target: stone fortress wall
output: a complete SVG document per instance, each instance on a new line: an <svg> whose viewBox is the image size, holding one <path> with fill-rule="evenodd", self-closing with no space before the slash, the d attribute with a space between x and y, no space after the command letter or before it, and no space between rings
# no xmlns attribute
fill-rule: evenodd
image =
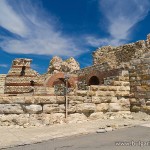
<svg viewBox="0 0 150 150"><path fill-rule="evenodd" d="M130 92L133 98L132 100L131 98L131 111L136 111L134 112L142 111L148 113L150 113L150 53L145 53L142 58L136 59L131 61L131 67L129 71L130 73L130 88L131 88Z"/></svg>
<svg viewBox="0 0 150 150"><path fill-rule="evenodd" d="M97 51L93 52L93 63L94 65L99 64L107 63L107 65L111 68L129 67L129 64L131 60L141 58L145 53L150 52L150 34L148 35L147 36L147 40L141 40L134 43L126 44L121 46L115 47L109 46L105 46L96 50Z"/></svg>
<svg viewBox="0 0 150 150"><path fill-rule="evenodd" d="M47 73L40 75L35 71L30 68L31 59L15 59L12 64L12 66L6 77L5 84L5 94L0 96L0 125L7 125L13 124L22 125L36 125L38 124L45 125L57 123L62 123L66 121L65 116L66 109L68 109L68 115L67 122L76 122L84 120L101 118L105 119L113 116L118 117L125 117L132 118L129 113L134 112L142 111L150 114L150 38L149 34L146 41L141 41L117 47L106 46L99 49L93 53L93 59L94 63L93 65L79 70L79 64L72 58L63 61L60 57L54 57L51 61ZM68 107L66 107L66 97L56 94L56 87L59 85L65 85L66 81L64 76L69 73L68 86L72 90L68 94Z"/></svg>
<svg viewBox="0 0 150 150"><path fill-rule="evenodd" d="M67 108L68 112L68 116L66 120L65 115L66 109L65 100L64 96L9 96L4 96L0 98L0 123L2 126L11 125L30 126L49 125L57 123L63 123L67 121L69 123L78 122L96 119L108 119L111 117L116 117L133 118L130 114L130 96L129 75L127 71L121 73L124 75L120 75L117 80L113 81L111 85L105 86L91 85L88 90L75 90L74 93L70 93L67 98L68 98L68 106Z"/></svg>

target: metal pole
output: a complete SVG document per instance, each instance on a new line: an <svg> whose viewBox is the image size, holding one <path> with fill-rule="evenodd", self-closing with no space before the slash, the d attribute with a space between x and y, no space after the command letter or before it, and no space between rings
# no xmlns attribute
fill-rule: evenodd
<svg viewBox="0 0 150 150"><path fill-rule="evenodd" d="M68 99L67 95L68 89L68 79L66 77L66 89L65 93L66 105L66 115L65 116L67 120L68 114Z"/></svg>

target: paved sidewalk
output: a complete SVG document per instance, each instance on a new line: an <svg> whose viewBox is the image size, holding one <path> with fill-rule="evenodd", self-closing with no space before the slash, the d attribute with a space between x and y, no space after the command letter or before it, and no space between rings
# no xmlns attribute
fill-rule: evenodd
<svg viewBox="0 0 150 150"><path fill-rule="evenodd" d="M110 125L114 125L117 128L127 127L131 126L140 125L146 124L147 126L150 125L150 121L145 121L122 119L123 120L117 119L119 120L113 119L115 120L99 120L91 121L80 123L55 125L51 126L35 127L22 128L10 127L0 127L0 149L11 147L19 145L23 145L45 141L56 138L69 136L81 134L86 134L96 132L99 128L108 124Z"/></svg>

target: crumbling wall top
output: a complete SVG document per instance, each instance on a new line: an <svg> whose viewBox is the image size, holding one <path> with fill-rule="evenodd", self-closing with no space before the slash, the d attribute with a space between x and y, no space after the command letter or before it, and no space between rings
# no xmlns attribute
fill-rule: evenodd
<svg viewBox="0 0 150 150"><path fill-rule="evenodd" d="M15 58L17 59L13 60L12 66L25 66L30 67L30 65L32 61L32 59L22 58Z"/></svg>
<svg viewBox="0 0 150 150"><path fill-rule="evenodd" d="M111 46L106 46L99 48L95 51L93 53L93 61L94 65L99 64L108 63L111 68L116 68L120 65L129 63L131 59L137 59L143 56L145 53L150 52L150 34L148 34L146 40L141 40L134 43L127 44L115 47Z"/></svg>
<svg viewBox="0 0 150 150"><path fill-rule="evenodd" d="M80 68L80 66L78 62L72 57L66 60L62 60L60 57L56 56L52 58L49 65L48 69L48 73L53 74L53 73L64 72L72 72L76 70L79 70Z"/></svg>

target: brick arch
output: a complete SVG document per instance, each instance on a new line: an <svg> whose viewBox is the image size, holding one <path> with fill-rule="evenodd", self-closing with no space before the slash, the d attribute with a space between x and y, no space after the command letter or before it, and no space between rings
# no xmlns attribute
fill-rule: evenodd
<svg viewBox="0 0 150 150"><path fill-rule="evenodd" d="M63 78L64 80L64 73L62 72L58 73L57 73L51 76L46 79L45 86L52 87L54 86L54 82L58 79ZM68 81L68 82L71 87L75 87L75 79L72 77L70 77Z"/></svg>
<svg viewBox="0 0 150 150"><path fill-rule="evenodd" d="M102 83L102 79L99 72L92 71L94 72L89 73L86 78L86 84L89 85L90 80L92 77L96 77L99 81L99 85L100 84Z"/></svg>

